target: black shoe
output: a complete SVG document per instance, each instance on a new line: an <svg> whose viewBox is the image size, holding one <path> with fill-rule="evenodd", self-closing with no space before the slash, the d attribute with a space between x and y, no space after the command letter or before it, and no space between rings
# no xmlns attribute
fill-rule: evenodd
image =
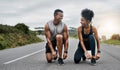
<svg viewBox="0 0 120 70"><path fill-rule="evenodd" d="M60 59L59 57L58 62L60 65L64 65L63 59L61 57Z"/></svg>
<svg viewBox="0 0 120 70"><path fill-rule="evenodd" d="M92 66L96 66L96 61L93 57L91 60L91 62Z"/></svg>
<svg viewBox="0 0 120 70"><path fill-rule="evenodd" d="M57 56L52 59L57 60Z"/></svg>
<svg viewBox="0 0 120 70"><path fill-rule="evenodd" d="M96 63L91 63L92 66L96 66Z"/></svg>

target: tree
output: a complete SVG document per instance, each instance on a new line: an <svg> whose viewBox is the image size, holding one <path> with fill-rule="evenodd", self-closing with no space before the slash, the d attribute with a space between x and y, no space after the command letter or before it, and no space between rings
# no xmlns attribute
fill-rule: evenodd
<svg viewBox="0 0 120 70"><path fill-rule="evenodd" d="M113 34L111 38L113 40L120 40L120 35L118 34Z"/></svg>

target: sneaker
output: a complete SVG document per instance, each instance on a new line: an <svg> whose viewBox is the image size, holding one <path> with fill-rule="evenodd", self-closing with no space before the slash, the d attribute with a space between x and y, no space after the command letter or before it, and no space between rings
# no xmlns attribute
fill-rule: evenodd
<svg viewBox="0 0 120 70"><path fill-rule="evenodd" d="M92 66L96 66L96 63L91 63Z"/></svg>
<svg viewBox="0 0 120 70"><path fill-rule="evenodd" d="M57 60L57 56L52 59Z"/></svg>
<svg viewBox="0 0 120 70"><path fill-rule="evenodd" d="M64 65L63 59L61 57L60 59L59 57L58 62L60 65Z"/></svg>
<svg viewBox="0 0 120 70"><path fill-rule="evenodd" d="M96 61L93 57L91 60L91 62L92 66L96 66Z"/></svg>

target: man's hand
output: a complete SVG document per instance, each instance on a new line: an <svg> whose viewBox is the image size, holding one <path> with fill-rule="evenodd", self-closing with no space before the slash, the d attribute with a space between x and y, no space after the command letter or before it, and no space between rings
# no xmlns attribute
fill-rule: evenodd
<svg viewBox="0 0 120 70"><path fill-rule="evenodd" d="M67 53L64 53L63 55L63 59L66 59L67 57Z"/></svg>
<svg viewBox="0 0 120 70"><path fill-rule="evenodd" d="M52 54L52 58L54 58L58 55L56 55L56 51L53 51Z"/></svg>
<svg viewBox="0 0 120 70"><path fill-rule="evenodd" d="M91 59L92 57L86 50L85 55L85 56L87 59Z"/></svg>

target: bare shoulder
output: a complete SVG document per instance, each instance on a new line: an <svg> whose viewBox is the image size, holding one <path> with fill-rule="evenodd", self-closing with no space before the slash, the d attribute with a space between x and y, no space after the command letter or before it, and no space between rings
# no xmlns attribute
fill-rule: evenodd
<svg viewBox="0 0 120 70"><path fill-rule="evenodd" d="M45 26L46 28L48 25L48 23L46 23Z"/></svg>
<svg viewBox="0 0 120 70"><path fill-rule="evenodd" d="M97 28L94 26L92 26L92 31L95 32L97 31Z"/></svg>
<svg viewBox="0 0 120 70"><path fill-rule="evenodd" d="M79 26L78 29L78 31L82 31L82 26Z"/></svg>
<svg viewBox="0 0 120 70"><path fill-rule="evenodd" d="M68 28L66 24L64 24L64 31L68 30Z"/></svg>
<svg viewBox="0 0 120 70"><path fill-rule="evenodd" d="M67 26L68 25L64 24L64 28L67 28Z"/></svg>
<svg viewBox="0 0 120 70"><path fill-rule="evenodd" d="M48 31L49 28L47 23L46 22L44 29L45 27L45 31L47 29Z"/></svg>

